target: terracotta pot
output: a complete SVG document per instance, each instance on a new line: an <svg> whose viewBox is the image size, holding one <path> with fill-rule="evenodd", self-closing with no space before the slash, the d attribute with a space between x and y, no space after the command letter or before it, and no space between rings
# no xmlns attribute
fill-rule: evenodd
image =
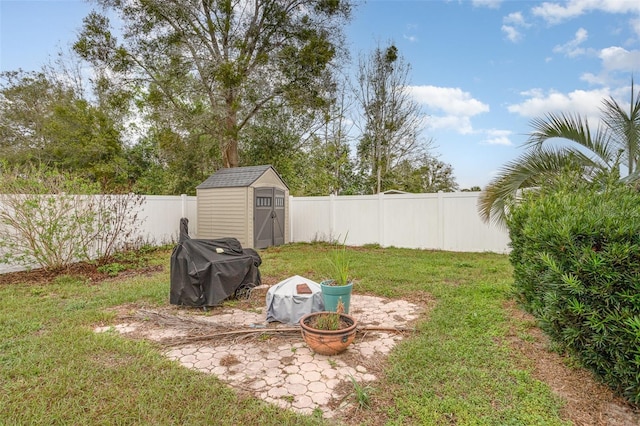
<svg viewBox="0 0 640 426"><path fill-rule="evenodd" d="M346 328L335 330L325 330L312 328L309 324L315 316L329 312L314 312L303 316L300 321L302 336L310 349L319 354L324 355L335 355L342 352L354 341L356 333L357 322L354 317L343 313L339 314L342 320L348 324Z"/></svg>

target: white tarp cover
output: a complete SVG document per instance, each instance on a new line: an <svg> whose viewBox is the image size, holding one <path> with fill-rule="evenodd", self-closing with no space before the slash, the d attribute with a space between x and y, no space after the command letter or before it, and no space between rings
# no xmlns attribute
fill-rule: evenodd
<svg viewBox="0 0 640 426"><path fill-rule="evenodd" d="M285 324L296 325L303 316L312 312L324 311L324 305L320 285L313 281L303 277L295 275L280 282L269 289L266 296L267 316L266 318L267 322L278 321ZM297 284L307 284L312 294L297 294Z"/></svg>

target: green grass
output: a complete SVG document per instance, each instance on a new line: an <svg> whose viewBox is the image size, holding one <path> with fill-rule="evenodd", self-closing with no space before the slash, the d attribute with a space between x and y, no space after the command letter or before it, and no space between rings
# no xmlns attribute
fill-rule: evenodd
<svg viewBox="0 0 640 426"><path fill-rule="evenodd" d="M317 416L304 416L278 409L253 397L235 392L212 376L188 370L164 358L153 343L128 340L115 333L96 334L92 330L97 324L110 324L115 316L110 307L131 303L146 306L160 306L168 304L170 250L151 253L154 262L166 265L165 272L123 279L115 279L96 284L71 276L62 276L47 286L29 283L0 286L0 424L14 425L51 424L201 425L209 424L254 425L323 424ZM361 424L379 424L382 418L387 424L446 425L546 425L563 424L559 416L560 403L545 385L535 380L502 342L508 328L503 307L510 294L511 268L506 256L486 253L478 254L437 252L372 247L348 250L352 274L356 279L354 292L396 298L435 299L434 307L418 324L419 332L400 343L389 358L384 376L367 390L371 408L357 410ZM261 274L280 280L296 274L320 281L326 270L326 260L330 245L296 244L262 251Z"/></svg>

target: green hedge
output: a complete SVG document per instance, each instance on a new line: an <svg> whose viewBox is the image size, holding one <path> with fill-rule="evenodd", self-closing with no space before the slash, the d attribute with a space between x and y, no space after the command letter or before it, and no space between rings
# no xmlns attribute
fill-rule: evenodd
<svg viewBox="0 0 640 426"><path fill-rule="evenodd" d="M607 384L636 404L640 403L640 196L634 189L620 185L610 185L605 189L584 184L544 191L530 191L511 212L508 220L512 249L510 259L514 267L516 294L525 307L539 319L541 326L557 345L577 358Z"/></svg>

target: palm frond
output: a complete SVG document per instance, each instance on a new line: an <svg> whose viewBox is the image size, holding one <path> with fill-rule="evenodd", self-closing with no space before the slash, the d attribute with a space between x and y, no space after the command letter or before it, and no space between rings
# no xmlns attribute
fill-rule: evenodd
<svg viewBox="0 0 640 426"><path fill-rule="evenodd" d="M617 157L618 147L611 142L611 137L607 129L600 126L597 127L595 132L592 132L587 119L575 114L556 114L550 113L541 118L532 119L531 125L534 129L525 143L525 147L538 149L548 144L555 139L562 139L574 143L599 157L605 162L609 164Z"/></svg>
<svg viewBox="0 0 640 426"><path fill-rule="evenodd" d="M485 188L480 195L478 202L478 210L483 221L500 226L505 226L509 206L515 201L518 190L529 188L549 183L561 170L569 168L583 172L585 168L581 158L577 157L571 152L561 148L542 148L531 150L502 167L498 174Z"/></svg>
<svg viewBox="0 0 640 426"><path fill-rule="evenodd" d="M634 172L639 159L640 151L640 97L636 96L632 79L630 107L628 112L613 98L603 100L603 105L601 112L605 125L609 128L614 137L617 147L622 153L630 174Z"/></svg>

